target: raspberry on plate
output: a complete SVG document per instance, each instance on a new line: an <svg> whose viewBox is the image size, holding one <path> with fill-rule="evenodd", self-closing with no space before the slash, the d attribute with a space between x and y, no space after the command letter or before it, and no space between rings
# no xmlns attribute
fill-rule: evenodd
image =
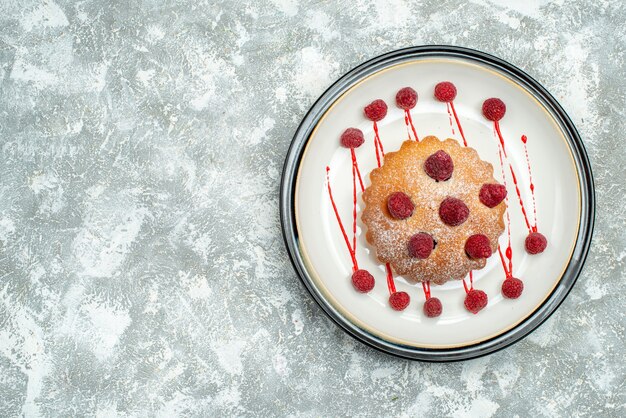
<svg viewBox="0 0 626 418"><path fill-rule="evenodd" d="M355 271L352 275L352 283L356 290L362 293L366 293L370 291L374 288L375 282L374 278L368 271L361 269Z"/></svg>
<svg viewBox="0 0 626 418"><path fill-rule="evenodd" d="M367 118L374 122L377 122L381 120L386 116L387 112L387 106L385 102L381 99L377 99L372 102L364 108L364 113Z"/></svg>
<svg viewBox="0 0 626 418"><path fill-rule="evenodd" d="M364 137L363 133L360 129L354 128L347 128L342 134L340 138L341 145L347 148L357 148L364 143Z"/></svg>
<svg viewBox="0 0 626 418"><path fill-rule="evenodd" d="M418 99L418 96L416 91L410 87L405 87L400 89L396 95L396 105L400 108L406 110L411 109L415 107Z"/></svg>
<svg viewBox="0 0 626 418"><path fill-rule="evenodd" d="M538 232L531 232L525 240L525 246L526 250L529 254L533 254L533 255L541 253L546 249L547 245L547 241L546 237L542 234Z"/></svg>
<svg viewBox="0 0 626 418"><path fill-rule="evenodd" d="M440 316L443 310L441 301L435 297L431 297L426 300L423 307L424 312L426 316L431 318Z"/></svg>
<svg viewBox="0 0 626 418"><path fill-rule="evenodd" d="M446 81L438 83L435 87L434 94L436 99L442 102L451 102L455 99L457 92L455 85L453 83Z"/></svg>
<svg viewBox="0 0 626 418"><path fill-rule="evenodd" d="M396 292L390 295L389 302L392 308L397 311L401 311L405 309L409 305L410 301L410 296L405 291L399 291L401 292Z"/></svg>
<svg viewBox="0 0 626 418"><path fill-rule="evenodd" d="M511 277L506 279L503 283L501 289L503 296L510 299L515 299L519 297L522 293L524 288L523 282L519 279Z"/></svg>
<svg viewBox="0 0 626 418"><path fill-rule="evenodd" d="M501 99L497 98L490 98L484 101L482 108L483 115L489 120L493 121L497 121L501 120L504 116L506 112L506 105Z"/></svg>
<svg viewBox="0 0 626 418"><path fill-rule="evenodd" d="M475 314L487 306L488 298L485 292L480 290L472 289L467 294L465 299L464 304L467 310Z"/></svg>

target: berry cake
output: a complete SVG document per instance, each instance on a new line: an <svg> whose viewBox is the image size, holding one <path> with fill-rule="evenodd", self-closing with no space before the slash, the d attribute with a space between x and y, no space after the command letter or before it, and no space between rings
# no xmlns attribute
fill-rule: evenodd
<svg viewBox="0 0 626 418"><path fill-rule="evenodd" d="M371 184L362 194L365 204L362 219L367 228L366 240L375 248L377 257L381 262L390 264L396 274L401 275L411 282L430 282L437 284L463 279L470 271L483 268L487 258L497 251L498 239L505 229L504 220L506 191L494 178L492 165L482 160L474 149L462 146L454 139L441 140L433 136L428 136L419 142L406 140L397 152L386 153L383 166L373 170L370 175Z"/></svg>

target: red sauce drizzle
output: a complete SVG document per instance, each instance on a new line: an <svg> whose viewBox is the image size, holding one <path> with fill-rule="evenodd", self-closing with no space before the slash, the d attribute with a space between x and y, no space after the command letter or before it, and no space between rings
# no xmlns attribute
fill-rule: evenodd
<svg viewBox="0 0 626 418"><path fill-rule="evenodd" d="M356 250L357 243L356 238L357 238L356 234L357 230L357 199L356 176L356 168L354 164L352 166L352 174L353 196L353 241L352 248L355 254Z"/></svg>
<svg viewBox="0 0 626 418"><path fill-rule="evenodd" d="M473 271L470 270L469 275L469 279L470 285L468 286L465 281L465 279L462 280L465 292L468 293L472 290L473 290Z"/></svg>
<svg viewBox="0 0 626 418"><path fill-rule="evenodd" d="M446 102L447 111L449 118L449 123L451 128L452 134L453 135L455 135L455 131L453 123L453 117L449 102Z"/></svg>
<svg viewBox="0 0 626 418"><path fill-rule="evenodd" d="M500 148L504 154L504 156L507 160L515 187L516 192L520 205L523 216L529 232L534 231L530 224L518 184L517 177L511 164L508 160L504 141L499 125L499 121L494 121L494 126L498 136L500 143ZM504 179L504 172L503 177Z"/></svg>
<svg viewBox="0 0 626 418"><path fill-rule="evenodd" d="M511 164L509 161L509 166L513 181L515 186L516 194L517 194L521 209L524 219L528 229L530 233L532 230L526 211L521 195L518 184L517 179Z"/></svg>
<svg viewBox="0 0 626 418"><path fill-rule="evenodd" d="M373 122L373 127L375 135L374 140L377 161L378 167L381 167L381 156L382 154L383 159L385 155L382 143L380 139L379 134L378 127L376 122Z"/></svg>
<svg viewBox="0 0 626 418"><path fill-rule="evenodd" d="M417 142L419 142L419 139L417 135L416 130L413 123L410 111L409 109L405 110L405 122L407 119L411 127L414 137Z"/></svg>
<svg viewBox="0 0 626 418"><path fill-rule="evenodd" d="M505 199L506 208L507 240L507 247L505 251L506 255L508 259L508 267L501 250L500 245L498 246L498 250L502 264L503 268L507 278L512 277L512 249L511 244L510 221L510 216L508 206L508 195ZM499 158L501 170L503 181L504 186L506 187L506 181L504 168L503 155L503 151L499 146Z"/></svg>
<svg viewBox="0 0 626 418"><path fill-rule="evenodd" d="M459 130L464 143L464 146L467 146L466 138L465 138L463 130L456 112L453 102L450 102L450 107L454 116L457 126Z"/></svg>
<svg viewBox="0 0 626 418"><path fill-rule="evenodd" d="M377 162L377 166L380 167L381 167L380 155L379 154L378 141L376 141L376 138L374 139L375 151Z"/></svg>
<svg viewBox="0 0 626 418"><path fill-rule="evenodd" d="M426 301L427 300L431 298L431 292L430 285L430 281L425 281L427 282L422 282L423 291L425 296Z"/></svg>
<svg viewBox="0 0 626 418"><path fill-rule="evenodd" d="M381 153L383 158L385 154L382 143L380 139L377 123L373 121L373 127L375 135L374 140L377 161L378 167L381 167L381 162L380 156ZM387 281L388 287L390 294L396 293L395 282L394 284L393 274L389 263L386 263L385 266L387 274ZM379 155L379 150L381 151Z"/></svg>
<svg viewBox="0 0 626 418"><path fill-rule="evenodd" d="M460 132L464 142L464 146L467 147L467 143L465 139L464 134L457 115L455 110L453 102L447 102L448 113L450 118L450 122L452 130L454 136L454 129L452 126L452 115L450 111L452 110L455 120ZM464 277L462 281L466 294L473 289L473 272L471 269L469 272L469 280L470 284L468 288Z"/></svg>
<svg viewBox="0 0 626 418"><path fill-rule="evenodd" d="M348 237L342 221L339 215L335 201L333 197L329 176L330 169L327 165L326 170L327 189L330 198L334 213L341 231L346 245L351 257L353 265L353 271L358 270L358 265L356 257L356 248L353 248ZM354 193L354 206L356 206L356 193ZM353 212L353 216L355 220L356 220L356 209ZM353 175L355 171L353 167ZM356 225L356 221L352 224ZM354 230L355 235L357 230ZM355 184L354 180L353 182L354 186ZM356 240L355 245L356 247Z"/></svg>
<svg viewBox="0 0 626 418"><path fill-rule="evenodd" d="M408 138L409 140L411 139L411 135L409 126L408 115L405 109L404 121L405 119L405 124L407 131Z"/></svg>
<svg viewBox="0 0 626 418"><path fill-rule="evenodd" d="M527 146L527 139L526 135L522 135L521 139L523 144L526 160L529 175L530 183L530 189L532 197L533 208L534 220L534 226L532 226L532 231L537 233L538 227L537 214L535 192L534 194L535 187L533 181L530 162L529 157Z"/></svg>
<svg viewBox="0 0 626 418"><path fill-rule="evenodd" d="M351 153L352 163L354 169L355 169L358 176L359 181L361 189L361 191L364 191L364 186L359 168L354 148L350 148Z"/></svg>
<svg viewBox="0 0 626 418"><path fill-rule="evenodd" d="M498 251L501 261L504 272L505 272L506 278L508 278L512 277L512 275L508 269L507 264L501 250L501 246L499 245L498 245Z"/></svg>
<svg viewBox="0 0 626 418"><path fill-rule="evenodd" d="M500 130L499 123L498 121L494 121L494 126L498 136L503 153L504 151L504 156L508 158L507 155L506 151L503 137Z"/></svg>
<svg viewBox="0 0 626 418"><path fill-rule="evenodd" d="M396 292L396 289L393 277L393 274L389 263L386 263L385 266L387 274L387 282L389 293L392 294Z"/></svg>

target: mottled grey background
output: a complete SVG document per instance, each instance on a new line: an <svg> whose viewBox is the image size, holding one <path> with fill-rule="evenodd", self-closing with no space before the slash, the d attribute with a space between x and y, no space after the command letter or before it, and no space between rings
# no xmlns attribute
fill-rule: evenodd
<svg viewBox="0 0 626 418"><path fill-rule="evenodd" d="M626 154L624 144L626 96L626 8L622 0L500 2L495 0L391 1L200 1L2 0L0 8L0 416L348 416L625 416L625 404ZM478 360L452 364L425 364L396 359L363 346L340 332L311 300L291 268L279 231L278 196L280 169L292 135L308 107L333 80L363 60L399 47L437 43L467 46L493 53L523 68L542 83L560 100L581 132L594 166L598 203L597 229L590 256L578 284L558 312L530 337L504 351Z"/></svg>

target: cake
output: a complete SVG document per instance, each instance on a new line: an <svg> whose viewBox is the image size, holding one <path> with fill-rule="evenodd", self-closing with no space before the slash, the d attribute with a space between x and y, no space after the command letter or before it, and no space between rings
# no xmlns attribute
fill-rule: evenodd
<svg viewBox="0 0 626 418"><path fill-rule="evenodd" d="M410 282L430 282L434 284L442 284L448 281L462 279L472 270L482 269L486 263L486 259L497 250L499 236L505 231L504 218L506 189L494 179L492 165L482 160L473 148L461 146L456 140L450 138L442 141L432 135L418 141L406 140L399 150L385 154L384 164L370 173L371 185L366 188L362 196L365 206L362 215L362 222L367 226L366 238L381 262L390 264L396 274L401 275Z"/></svg>

